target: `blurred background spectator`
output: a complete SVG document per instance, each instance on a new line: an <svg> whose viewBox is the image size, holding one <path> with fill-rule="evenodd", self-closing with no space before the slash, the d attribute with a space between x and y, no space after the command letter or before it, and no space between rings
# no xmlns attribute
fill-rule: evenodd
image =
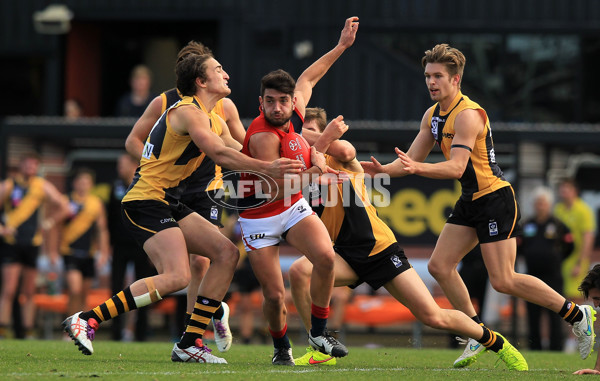
<svg viewBox="0 0 600 381"><path fill-rule="evenodd" d="M132 69L130 79L130 92L120 97L117 104L115 116L132 117L140 117L143 113L148 105L155 96L156 95L151 93L152 79L152 73L148 67L144 65L137 65Z"/></svg>
<svg viewBox="0 0 600 381"><path fill-rule="evenodd" d="M524 221L522 234L518 239L518 254L525 258L527 273L537 277L562 295L563 289L563 278L561 270L562 261L573 251L573 238L568 227L552 214L554 198L551 189L544 187L535 188L533 193L534 211L534 216ZM526 303L528 318L528 339L530 349L535 350L549 349L555 351L562 351L564 342L564 323L558 315L546 309L531 303ZM543 338L549 340L548 345L543 345ZM547 321L542 319L544 315Z"/></svg>

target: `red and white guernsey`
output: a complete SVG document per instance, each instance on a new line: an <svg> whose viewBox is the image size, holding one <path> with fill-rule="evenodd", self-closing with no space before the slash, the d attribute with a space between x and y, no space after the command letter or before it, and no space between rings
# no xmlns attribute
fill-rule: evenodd
<svg viewBox="0 0 600 381"><path fill-rule="evenodd" d="M286 210L303 197L301 190L288 197L271 202L266 199L257 197L254 182L260 180L259 176L249 173L242 173L241 180L244 184L243 198L238 200L239 213L240 217L251 219L270 217L281 213ZM288 134L294 132L298 134L302 134L302 126L304 121L302 116L296 107L290 120L290 127L288 132L283 131L277 127L273 126L266 120L262 111L258 117L256 117L247 130L243 145L242 153L252 157L249 147L249 140L252 135L263 132L270 132L278 136L281 141Z"/></svg>

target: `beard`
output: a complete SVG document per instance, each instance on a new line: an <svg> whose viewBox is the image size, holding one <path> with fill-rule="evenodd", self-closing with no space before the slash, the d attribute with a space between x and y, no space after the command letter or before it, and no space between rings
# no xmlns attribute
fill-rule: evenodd
<svg viewBox="0 0 600 381"><path fill-rule="evenodd" d="M284 125L290 121L292 115L292 111L290 114L277 119L272 118L266 114L264 114L266 121L270 124L275 127L280 127Z"/></svg>

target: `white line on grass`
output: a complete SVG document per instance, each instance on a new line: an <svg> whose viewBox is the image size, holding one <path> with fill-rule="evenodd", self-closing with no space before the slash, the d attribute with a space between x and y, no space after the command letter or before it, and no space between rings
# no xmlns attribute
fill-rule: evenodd
<svg viewBox="0 0 600 381"><path fill-rule="evenodd" d="M329 372L335 372L339 373L350 372L394 371L406 371L410 368L351 368L333 369L330 367L314 367L305 369L282 369L262 370L255 372L251 372L242 370L238 371L234 371L225 369L221 370L200 370L200 374L214 375L223 374L232 374L267 373L278 374L276 373L297 374L316 372L326 369ZM53 376L61 377L68 376L85 377L97 375L106 376L118 375L127 376L131 375L148 376L168 376L185 374L188 371L183 369L181 371L149 372L138 371L134 372L65 372L59 371L42 373L38 372L36 373L14 372L5 374L4 376L15 377ZM445 371L470 372L491 371L495 369L470 369L438 368L432 369L421 369L425 371ZM559 371L562 369L529 369L529 372ZM192 370L197 374L199 369Z"/></svg>

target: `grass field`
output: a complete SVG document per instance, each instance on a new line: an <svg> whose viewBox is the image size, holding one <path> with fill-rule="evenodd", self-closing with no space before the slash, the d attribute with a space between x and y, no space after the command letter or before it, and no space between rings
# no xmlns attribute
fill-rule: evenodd
<svg viewBox="0 0 600 381"><path fill-rule="evenodd" d="M514 380L551 380L586 377L570 375L577 369L594 367L596 351L585 361L580 360L578 355L546 352L522 352L529 362L530 372L509 372L502 363L495 369L496 355L486 352L475 365L467 369L455 370L450 366L461 350L390 348L369 349L351 346L349 356L338 360L338 365L320 368L296 367L277 367L270 365L272 347L260 345L243 346L234 344L231 350L223 355L228 361L228 365L212 365L171 363L170 358L172 344L166 342L124 343L98 340L95 344L95 353L91 356L83 356L72 343L61 341L39 341L1 340L0 345L0 380L15 379L26 380L43 379L100 378L106 380L166 380L191 378L211 380L319 380L326 381L367 379L371 381L399 379L408 380ZM304 353L304 348L296 346L294 355L299 356Z"/></svg>

